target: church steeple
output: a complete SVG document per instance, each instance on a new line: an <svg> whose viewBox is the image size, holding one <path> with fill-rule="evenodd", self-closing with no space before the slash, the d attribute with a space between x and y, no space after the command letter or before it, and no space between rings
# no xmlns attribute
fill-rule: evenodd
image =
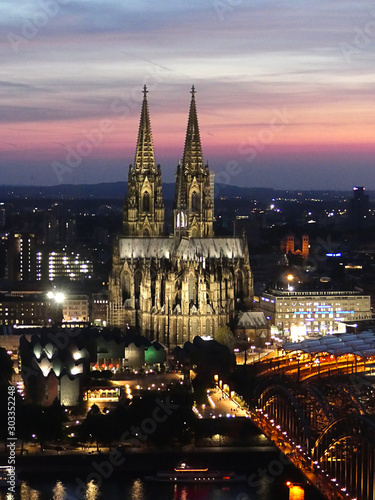
<svg viewBox="0 0 375 500"><path fill-rule="evenodd" d="M176 192L174 216L174 233L176 238L179 239L184 236L193 237L213 237L213 196L211 179L212 179L208 166L203 164L203 160L196 107L195 94L196 94L195 87L192 85L190 106L183 158L177 168L176 179Z"/></svg>
<svg viewBox="0 0 375 500"><path fill-rule="evenodd" d="M128 193L124 203L123 220L123 234L127 236L138 236L151 237L164 235L164 204L162 196L162 185L160 165L156 166L150 121L147 97L147 88L145 84L143 88L143 99L135 156L134 165L129 165L128 186Z"/></svg>
<svg viewBox="0 0 375 500"><path fill-rule="evenodd" d="M143 90L143 98L141 114L138 135L135 157L134 164L134 168L137 172L141 171L143 172L156 171L155 164L155 159L152 135L150 121L147 97L148 90L145 84Z"/></svg>
<svg viewBox="0 0 375 500"><path fill-rule="evenodd" d="M193 84L191 91L191 99L188 122L183 157L182 164L185 172L196 173L203 171L203 160L197 115L195 97L196 92Z"/></svg>

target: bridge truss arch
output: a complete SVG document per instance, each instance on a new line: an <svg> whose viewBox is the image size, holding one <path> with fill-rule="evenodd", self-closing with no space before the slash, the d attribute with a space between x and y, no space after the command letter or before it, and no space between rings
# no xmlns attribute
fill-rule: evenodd
<svg viewBox="0 0 375 500"><path fill-rule="evenodd" d="M359 500L373 500L375 483L374 476L375 452L375 422L366 416L353 413L331 423L322 433L317 440L312 450L312 455L316 465L345 491Z"/></svg>
<svg viewBox="0 0 375 500"><path fill-rule="evenodd" d="M278 384L274 384L265 388L258 398L258 407L267 415L269 420L274 422L282 428L290 439L305 449L309 449L312 444L312 437L302 410L292 391L284 385Z"/></svg>

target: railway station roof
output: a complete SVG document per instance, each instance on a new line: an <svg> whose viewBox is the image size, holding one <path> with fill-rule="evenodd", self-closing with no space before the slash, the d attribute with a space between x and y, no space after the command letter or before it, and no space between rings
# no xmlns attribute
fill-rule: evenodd
<svg viewBox="0 0 375 500"><path fill-rule="evenodd" d="M283 344L282 348L287 352L303 351L302 352L314 355L322 353L327 353L336 356L336 357L347 354L353 354L365 358L375 356L375 333L371 331L366 331L356 334L347 333L341 334L334 334L321 337L318 339L306 339L299 342L288 342Z"/></svg>

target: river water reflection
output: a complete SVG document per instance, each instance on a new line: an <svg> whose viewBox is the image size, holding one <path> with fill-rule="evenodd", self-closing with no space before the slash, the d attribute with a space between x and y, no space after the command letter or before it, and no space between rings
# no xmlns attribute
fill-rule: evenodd
<svg viewBox="0 0 375 500"><path fill-rule="evenodd" d="M146 482L139 478L123 477L105 481L99 486L91 482L83 488L78 487L74 481L66 480L62 482L58 480L54 481L39 479L22 482L15 495L10 495L4 490L0 490L0 500L6 500L288 500L288 489L283 477L270 484L264 484L255 488L249 487L246 483L221 486L220 484L200 485L183 485L152 483ZM306 486L305 491L305 500L322 500L322 497L310 486Z"/></svg>

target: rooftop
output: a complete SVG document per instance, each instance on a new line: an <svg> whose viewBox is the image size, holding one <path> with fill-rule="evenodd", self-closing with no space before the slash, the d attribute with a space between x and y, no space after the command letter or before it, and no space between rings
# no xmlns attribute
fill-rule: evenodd
<svg viewBox="0 0 375 500"><path fill-rule="evenodd" d="M331 354L337 357L346 354L353 354L361 357L362 358L367 358L375 355L375 334L371 331L366 331L358 334L348 334L350 333L329 335L316 339L308 339L295 343L291 342L282 344L283 349L290 352L299 351L313 355L321 353L326 353Z"/></svg>
<svg viewBox="0 0 375 500"><path fill-rule="evenodd" d="M192 260L198 257L207 258L218 258L222 257L231 258L244 258L244 248L243 239L238 237L186 238L184 238L179 242L177 247L174 239L170 237L149 238L141 237L121 237L119 241L119 253L121 259L128 258L168 258L176 257L183 260Z"/></svg>
<svg viewBox="0 0 375 500"><path fill-rule="evenodd" d="M244 312L240 317L239 321L238 322L238 328L257 328L262 327L266 328L267 326L267 322L265 316L263 312Z"/></svg>
<svg viewBox="0 0 375 500"><path fill-rule="evenodd" d="M265 296L271 296L288 297L311 296L355 296L366 295L357 291L332 290L323 290L301 291L296 291L273 289L269 289L262 294Z"/></svg>

